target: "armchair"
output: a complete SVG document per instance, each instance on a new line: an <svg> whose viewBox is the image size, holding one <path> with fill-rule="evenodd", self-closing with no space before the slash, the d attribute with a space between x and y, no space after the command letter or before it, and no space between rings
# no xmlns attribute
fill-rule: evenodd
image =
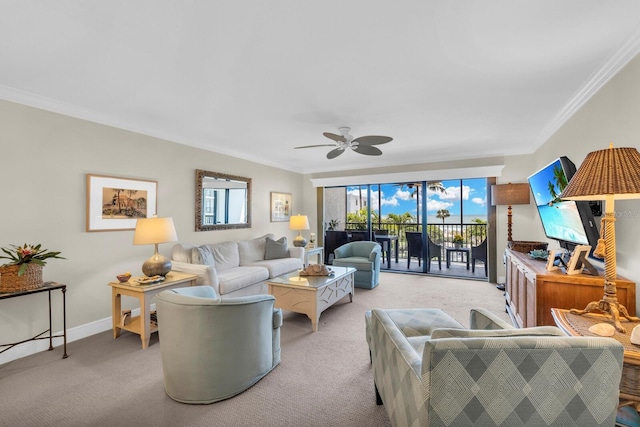
<svg viewBox="0 0 640 427"><path fill-rule="evenodd" d="M428 309L413 311L373 309L366 319L371 324L368 330L377 403L384 405L393 426L573 426L612 426L615 422L622 369L623 346L614 339L598 337L566 337L558 328L549 326L515 329L486 310L472 310L470 318L471 329L464 329L440 310Z"/></svg>
<svg viewBox="0 0 640 427"><path fill-rule="evenodd" d="M161 358L165 391L173 399L182 403L207 404L229 398L244 391L257 382L280 363L280 327L282 323L281 309L274 309L275 298L270 295L257 295L220 300L211 286L197 286L162 291L156 298Z"/></svg>
<svg viewBox="0 0 640 427"><path fill-rule="evenodd" d="M381 250L380 246L377 242L367 241L350 242L334 250L335 258L332 265L347 267L352 267L357 269L354 275L354 286L360 288L371 289L375 287L379 284L379 279L381 259Z"/></svg>

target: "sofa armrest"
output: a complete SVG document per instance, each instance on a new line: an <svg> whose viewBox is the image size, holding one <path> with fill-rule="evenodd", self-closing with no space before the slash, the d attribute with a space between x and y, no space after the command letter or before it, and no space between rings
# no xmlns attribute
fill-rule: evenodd
<svg viewBox="0 0 640 427"><path fill-rule="evenodd" d="M208 285L214 288L217 294L220 295L219 288L219 281L216 270L215 268L207 265L186 263L176 261L172 261L172 270L173 270L190 274L194 274L198 275L196 282L197 285Z"/></svg>
<svg viewBox="0 0 640 427"><path fill-rule="evenodd" d="M470 310L470 329L488 330L505 329L514 329L514 327L486 309L482 308L475 308Z"/></svg>
<svg viewBox="0 0 640 427"><path fill-rule="evenodd" d="M305 249L302 247L289 247L288 249L289 257L292 258L299 258L302 262L304 265L304 257Z"/></svg>

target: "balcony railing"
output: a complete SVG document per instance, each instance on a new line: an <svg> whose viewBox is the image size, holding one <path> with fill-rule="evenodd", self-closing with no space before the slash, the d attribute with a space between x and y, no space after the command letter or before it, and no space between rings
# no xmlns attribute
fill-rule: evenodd
<svg viewBox="0 0 640 427"><path fill-rule="evenodd" d="M461 224L431 224L427 225L427 232L432 241L444 248L455 247L453 240L458 233L463 238L463 242L461 246L469 248L479 245L487 237L487 224L481 223L465 223ZM374 224L374 230L387 230L388 234L398 236L398 254L400 258L406 258L407 254L407 245L405 232L409 232L422 231L422 226L414 223L381 223L378 228L378 224ZM363 230L361 223L346 223L346 227L347 231Z"/></svg>

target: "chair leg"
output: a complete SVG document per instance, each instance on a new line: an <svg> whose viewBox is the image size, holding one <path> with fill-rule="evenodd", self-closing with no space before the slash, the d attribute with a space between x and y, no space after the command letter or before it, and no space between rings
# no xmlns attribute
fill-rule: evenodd
<svg viewBox="0 0 640 427"><path fill-rule="evenodd" d="M378 405L382 405L383 403L383 402L379 393L377 386L374 381L375 394L376 396L376 404Z"/></svg>

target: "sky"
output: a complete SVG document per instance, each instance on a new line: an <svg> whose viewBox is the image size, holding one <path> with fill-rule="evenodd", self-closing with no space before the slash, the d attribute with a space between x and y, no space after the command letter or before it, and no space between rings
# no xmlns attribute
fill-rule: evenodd
<svg viewBox="0 0 640 427"><path fill-rule="evenodd" d="M486 178L479 179L451 180L441 181L445 189L444 193L428 190L427 195L427 215L430 222L437 221L441 224L441 220L434 217L439 209L448 209L451 216L446 222L460 222L461 205L464 209L465 219L479 218L486 221L487 215L487 191ZM416 188L410 188L396 184L381 184L381 213L383 217L391 213L400 214L408 212L415 216L417 209L415 196L411 197ZM378 210L378 195L377 186L372 186L371 206L374 210ZM358 195L358 187L348 187L348 193ZM362 197L367 197L365 192Z"/></svg>

